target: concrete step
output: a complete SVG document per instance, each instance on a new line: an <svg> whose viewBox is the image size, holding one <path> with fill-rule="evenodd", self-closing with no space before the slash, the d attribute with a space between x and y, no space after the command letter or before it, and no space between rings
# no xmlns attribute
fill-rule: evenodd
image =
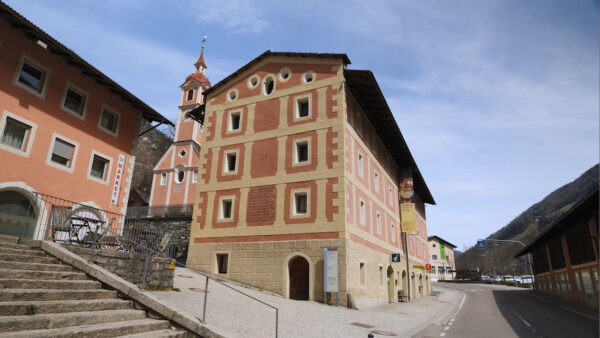
<svg viewBox="0 0 600 338"><path fill-rule="evenodd" d="M51 337L55 338L80 337L88 337L92 338L99 337L116 337L122 335L133 334L143 332L161 330L169 328L169 322L165 320L143 319L141 320L127 321L123 321L111 323L106 323L73 327L38 330L32 330L13 332L0 333L0 337L23 338L32 338Z"/></svg>
<svg viewBox="0 0 600 338"><path fill-rule="evenodd" d="M65 328L67 327L124 321L131 321L135 320L146 319L146 312L141 310L126 309L128 310L110 310L86 312L74 312L55 314L46 314L19 316L12 316L0 317L0 332L10 332L26 330L34 330L54 328Z"/></svg>
<svg viewBox="0 0 600 338"><path fill-rule="evenodd" d="M131 334L123 336L119 336L119 338L182 338L187 336L187 332L182 330L170 329L164 329L166 330L161 330L139 333Z"/></svg>
<svg viewBox="0 0 600 338"><path fill-rule="evenodd" d="M52 280L83 280L87 279L86 274L81 272L65 271L44 271L26 270L4 269L0 268L0 275L6 278L19 279L29 279Z"/></svg>
<svg viewBox="0 0 600 338"><path fill-rule="evenodd" d="M28 245L23 244L7 243L0 242L0 246L2 246L2 248L21 249L24 250L30 250L34 249L34 248Z"/></svg>
<svg viewBox="0 0 600 338"><path fill-rule="evenodd" d="M101 289L102 287L101 283L93 280L51 280L29 279L10 279L0 278L0 288L21 289L72 289L77 290L88 289Z"/></svg>
<svg viewBox="0 0 600 338"><path fill-rule="evenodd" d="M24 262L18 262L4 261L0 260L0 269L26 270L43 271L72 271L72 267L67 265L57 264L28 263Z"/></svg>
<svg viewBox="0 0 600 338"><path fill-rule="evenodd" d="M11 247L7 247L4 243L0 247L0 255L5 253L10 254L16 254L34 256L39 256L48 257L44 252L38 249L35 249L28 246L22 246L18 244L15 244L15 246L20 246L16 248Z"/></svg>
<svg viewBox="0 0 600 338"><path fill-rule="evenodd" d="M18 301L0 302L0 316L5 316L28 315L36 314L59 313L72 312L95 311L108 310L129 309L133 307L133 302L120 299L93 299L91 300L69 300L47 301Z"/></svg>
<svg viewBox="0 0 600 338"><path fill-rule="evenodd" d="M116 298L116 291L98 289L90 290L71 290L49 289L0 289L0 301L29 301L33 300L40 301L65 300L103 299Z"/></svg>
<svg viewBox="0 0 600 338"><path fill-rule="evenodd" d="M14 236L0 235L0 243L10 243L17 244L19 239L17 239L19 238Z"/></svg>
<svg viewBox="0 0 600 338"><path fill-rule="evenodd" d="M7 262L18 262L33 263L52 264L56 264L60 262L56 258L44 256L35 256L23 254L7 253L0 253L0 261Z"/></svg>

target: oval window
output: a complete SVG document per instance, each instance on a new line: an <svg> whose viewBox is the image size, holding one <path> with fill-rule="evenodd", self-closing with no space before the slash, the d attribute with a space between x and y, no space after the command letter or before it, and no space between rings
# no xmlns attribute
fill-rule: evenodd
<svg viewBox="0 0 600 338"><path fill-rule="evenodd" d="M290 78L291 74L291 72L290 68L286 67L282 69L281 69L279 73L280 80L285 81L286 81Z"/></svg>
<svg viewBox="0 0 600 338"><path fill-rule="evenodd" d="M235 90L231 90L228 94L228 99L229 101L233 101L237 99L237 90L233 89Z"/></svg>
<svg viewBox="0 0 600 338"><path fill-rule="evenodd" d="M303 78L302 77L304 83L310 83L314 81L315 77L315 73L311 71L307 71L309 72L304 73Z"/></svg>
<svg viewBox="0 0 600 338"><path fill-rule="evenodd" d="M250 77L248 81L248 87L250 88L254 88L258 85L259 81L259 79L257 75L254 75Z"/></svg>
<svg viewBox="0 0 600 338"><path fill-rule="evenodd" d="M177 176L178 180L178 184L179 183L183 182L185 176L185 172L182 170L180 171L179 171Z"/></svg>

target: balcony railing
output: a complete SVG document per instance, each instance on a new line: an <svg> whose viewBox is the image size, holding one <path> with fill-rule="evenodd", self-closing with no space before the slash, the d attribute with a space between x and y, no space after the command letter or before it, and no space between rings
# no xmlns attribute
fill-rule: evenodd
<svg viewBox="0 0 600 338"><path fill-rule="evenodd" d="M182 205L143 206L137 207L128 207L127 209L126 218L191 218L193 211L193 204L184 204Z"/></svg>

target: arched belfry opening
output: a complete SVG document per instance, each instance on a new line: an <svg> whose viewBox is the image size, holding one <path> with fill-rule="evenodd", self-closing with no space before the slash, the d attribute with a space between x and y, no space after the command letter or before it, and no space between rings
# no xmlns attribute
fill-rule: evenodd
<svg viewBox="0 0 600 338"><path fill-rule="evenodd" d="M289 273L289 298L297 300L309 300L309 263L304 257L300 256L296 256L289 261L288 269Z"/></svg>

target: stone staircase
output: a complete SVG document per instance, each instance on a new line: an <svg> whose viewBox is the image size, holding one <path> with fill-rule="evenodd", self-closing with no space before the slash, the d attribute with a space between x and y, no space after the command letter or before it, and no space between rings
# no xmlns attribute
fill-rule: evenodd
<svg viewBox="0 0 600 338"><path fill-rule="evenodd" d="M188 332L171 327L170 321L149 318L145 310L136 309L132 301L118 298L117 292L103 289L100 282L89 279L85 273L75 271L71 266L63 264L55 258L48 255L38 248L34 247L35 243L26 241L20 245L18 238L0 235L0 337L189 337Z"/></svg>

